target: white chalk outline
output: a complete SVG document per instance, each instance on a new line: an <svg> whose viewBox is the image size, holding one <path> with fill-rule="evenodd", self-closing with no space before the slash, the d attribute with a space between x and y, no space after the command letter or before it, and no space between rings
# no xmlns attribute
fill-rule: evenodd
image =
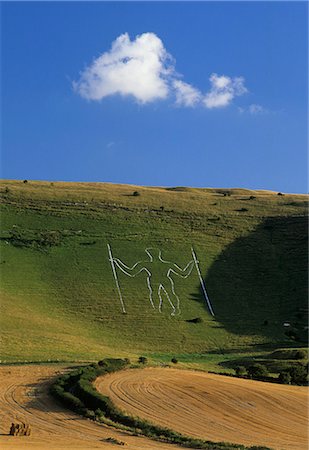
<svg viewBox="0 0 309 450"><path fill-rule="evenodd" d="M161 250L159 250L159 259L162 263L169 264L177 268L179 271L184 272L186 271L190 264L192 264L192 267L187 275L181 275L171 268L168 269L166 276L170 280L171 284L172 292L176 299L177 305L177 309L171 300L169 295L167 291L162 283L159 284L158 291L158 296L160 300L159 305L159 312L162 312L163 299L161 295L162 290L165 294L169 303L172 308L172 316L178 315L181 313L180 308L180 300L178 296L175 291L175 286L174 281L170 275L173 273L181 278L186 279L192 272L194 265L194 259L190 261L183 269L176 264L169 261L163 260ZM153 300L153 291L150 280L152 274L146 267L142 267L137 273L133 275L122 268L124 267L131 272L139 264L141 264L146 261L139 261L135 263L131 268L124 263L118 258L112 258L111 247L107 243L109 252L111 265L120 299L123 311L126 312L120 289L116 273L115 265L126 275L132 278L136 276L144 270L147 274L147 284L149 291L149 300L154 310L155 306ZM153 257L149 250L158 250L152 247L150 247L145 249L146 254L148 255L150 260L149 262L153 262ZM123 267L121 267L120 262Z"/></svg>
<svg viewBox="0 0 309 450"><path fill-rule="evenodd" d="M173 294L177 302L177 314L176 313L176 309L168 294L168 293L161 282L158 288L158 296L160 300L159 305L159 312L162 312L163 299L161 295L161 289L165 294L169 303L173 310L171 315L178 315L181 313L180 308L180 300L175 291L175 286L174 281L170 275L172 273L184 279L191 275L194 265L195 265L203 292L210 314L215 316L211 302L207 293L206 289L200 270L194 249L191 246L191 251L193 258L183 269L176 264L165 260L162 257L162 251L159 249L159 260L163 263L171 265L175 267L181 272L185 272L191 263L193 263L188 275L181 275L171 268L168 269L166 276L170 280ZM155 306L153 302L153 290L151 286L150 278L152 274L146 267L142 267L137 273L133 275L125 271L120 265L118 261L128 270L132 271L137 265L143 263L143 261L138 261L131 267L128 266L118 258L113 258L110 245L108 243L109 258L111 265L123 312L126 313L126 311L119 284L116 271L115 265L126 275L133 278L144 270L147 274L147 284L149 291L149 297L151 305L155 310ZM149 262L153 262L153 257L149 250L158 250L152 246L145 249L145 253L149 256Z"/></svg>
<svg viewBox="0 0 309 450"><path fill-rule="evenodd" d="M208 295L206 290L202 276L200 270L198 263L198 261L194 250L192 246L191 248L191 251L195 265L203 292L209 310L212 316L214 316L215 315Z"/></svg>
<svg viewBox="0 0 309 450"><path fill-rule="evenodd" d="M109 260L111 264L113 274L118 292L122 308L123 313L126 313L126 311L119 284L117 274L114 263L114 260L112 255L111 248L109 244L107 244L109 255Z"/></svg>
<svg viewBox="0 0 309 450"><path fill-rule="evenodd" d="M190 271L187 275L183 276L174 271L171 267L167 273L167 277L171 282L172 287L172 291L177 300L177 308L179 312L178 314L180 314L180 300L178 296L175 291L175 289L174 280L170 277L170 273L174 273L175 275L179 276L184 279L185 279L191 274L193 269L193 264L192 267ZM169 262L171 261L166 261L161 257L162 253L160 249L159 252L159 260L163 262L163 263L167 263L171 265L173 265L179 269L180 271L185 272L188 267L191 263L193 261L190 261L184 269L182 269L175 263ZM158 293L160 298L159 311L162 312L162 303L163 301L161 296L159 292ZM160 283L159 290L161 285L163 289L170 303L171 303L170 299L163 285L162 286ZM176 315L172 313L171 315Z"/></svg>

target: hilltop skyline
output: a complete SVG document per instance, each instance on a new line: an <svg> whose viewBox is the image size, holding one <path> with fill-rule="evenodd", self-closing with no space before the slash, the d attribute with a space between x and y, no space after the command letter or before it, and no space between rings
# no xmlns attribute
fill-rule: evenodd
<svg viewBox="0 0 309 450"><path fill-rule="evenodd" d="M290 3L260 2L137 3L131 2L1 3L2 39L2 178L108 182L158 186L237 187L299 193L307 192L307 4L303 2Z"/></svg>

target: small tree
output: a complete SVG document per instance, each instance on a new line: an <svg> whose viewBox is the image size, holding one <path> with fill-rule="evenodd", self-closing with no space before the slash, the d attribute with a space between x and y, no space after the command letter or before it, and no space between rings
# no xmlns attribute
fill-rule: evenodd
<svg viewBox="0 0 309 450"><path fill-rule="evenodd" d="M289 372L287 371L284 371L280 372L278 379L280 383L285 384L290 384L291 382L291 376Z"/></svg>
<svg viewBox="0 0 309 450"><path fill-rule="evenodd" d="M138 191L134 191L132 195L136 197L136 196L140 196L140 193Z"/></svg>
<svg viewBox="0 0 309 450"><path fill-rule="evenodd" d="M268 372L267 368L264 365L257 363L254 364L248 367L248 374L251 378L255 379L259 379L268 376Z"/></svg>
<svg viewBox="0 0 309 450"><path fill-rule="evenodd" d="M177 364L178 362L178 361L176 357L173 357L171 360L172 363Z"/></svg>
<svg viewBox="0 0 309 450"><path fill-rule="evenodd" d="M291 377L291 381L293 384L304 385L302 384L307 384L308 380L308 368L304 365L298 365L296 366L290 367L290 368L286 370L288 371Z"/></svg>
<svg viewBox="0 0 309 450"><path fill-rule="evenodd" d="M99 366L102 367L107 366L107 364L105 360L103 359L104 360L100 360L98 363Z"/></svg>
<svg viewBox="0 0 309 450"><path fill-rule="evenodd" d="M245 376L247 372L246 368L243 366L237 366L235 369L235 374L240 377L243 376Z"/></svg>

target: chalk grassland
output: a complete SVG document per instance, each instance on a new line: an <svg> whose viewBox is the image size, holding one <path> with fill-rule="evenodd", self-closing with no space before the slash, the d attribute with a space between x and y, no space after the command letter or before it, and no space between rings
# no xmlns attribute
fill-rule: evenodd
<svg viewBox="0 0 309 450"><path fill-rule="evenodd" d="M95 382L95 386L102 394L107 396L123 411L192 437L214 441L236 442L241 444L266 446L283 450L304 450L308 448L308 387L287 386L226 377L212 374L171 369L148 368L122 371L100 377Z"/></svg>
<svg viewBox="0 0 309 450"><path fill-rule="evenodd" d="M125 443L125 449L130 450L167 450L171 448L176 449L180 447L149 440L145 438L131 435L115 429L99 425L91 421L82 418L56 404L54 400L48 395L48 385L57 372L65 370L65 366L27 366L27 368L19 366L13 367L0 367L0 444L2 450L43 450L90 450L97 449L112 450L118 447L110 439ZM32 433L30 437L17 437L7 436L12 421L23 422L31 425Z"/></svg>
<svg viewBox="0 0 309 450"><path fill-rule="evenodd" d="M272 192L235 189L152 188L98 183L65 183L1 181L1 293L1 361L97 360L104 356L135 357L142 353L154 360L176 356L200 368L207 358L207 368L215 368L219 360L233 358L238 354L254 354L269 348L304 346L307 302L307 197L302 195L278 195ZM111 244L114 255L129 265L148 258L143 249L150 246L162 249L162 257L184 267L192 257L190 248L194 246L205 282L216 314L215 319L210 315L204 301L196 271L185 280L175 278L176 291L180 298L181 315L174 318L165 298L162 314L151 308L145 273L132 279L119 272L119 281L128 313L123 315L108 258L107 243ZM287 338L283 324L291 321L292 336ZM186 322L197 317L202 319L200 323Z"/></svg>

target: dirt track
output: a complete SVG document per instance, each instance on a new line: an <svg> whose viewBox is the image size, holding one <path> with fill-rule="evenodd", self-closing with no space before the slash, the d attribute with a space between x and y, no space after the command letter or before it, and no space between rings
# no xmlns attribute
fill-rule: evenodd
<svg viewBox="0 0 309 450"><path fill-rule="evenodd" d="M148 419L155 423L172 428L184 434L209 440L241 443L247 445L265 445L276 449L297 450L308 448L307 434L308 400L308 387L287 386L239 379L203 373L173 369L157 369L149 368L142 370L136 369L119 372L97 379L95 383L98 390L110 396L114 403L122 409L134 415Z"/></svg>
<svg viewBox="0 0 309 450"><path fill-rule="evenodd" d="M129 450L173 450L179 447L149 440L145 438L132 436L126 433L104 426L98 425L91 421L82 418L58 406L47 394L48 382L53 375L65 367L45 366L9 366L0 368L0 450L27 450L86 450L99 449L114 450L118 448L123 448ZM12 421L24 421L30 424L33 431L31 437L18 437L8 436L10 425ZM126 443L123 447L103 441L110 437Z"/></svg>

